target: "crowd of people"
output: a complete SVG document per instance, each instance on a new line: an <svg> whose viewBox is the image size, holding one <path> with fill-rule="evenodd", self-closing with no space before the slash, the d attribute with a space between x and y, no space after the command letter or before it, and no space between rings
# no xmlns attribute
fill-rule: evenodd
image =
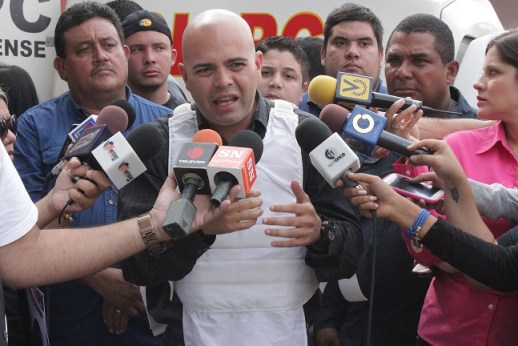
<svg viewBox="0 0 518 346"><path fill-rule="evenodd" d="M518 76L518 30L510 30L493 38L487 47L482 74L474 86L478 93L477 105L470 105L453 83L459 70L453 35L447 25L435 16L417 13L404 18L390 34L386 47L382 47L384 28L376 13L364 6L348 2L334 9L325 20L323 37L294 38L274 35L256 43L246 21L235 12L211 8L190 19L180 42L173 42L170 27L160 14L129 0L116 0L103 4L92 1L77 2L62 13L55 28L55 70L68 86L68 92L40 103L30 76L18 66L0 65L0 182L1 196L0 269L7 322L0 344L21 345L42 344L31 337L27 291L44 293L46 328L42 334L51 345L440 345L514 345L518 340L518 321L512 312L518 310L518 235L516 226L518 141L514 133ZM335 77L339 71L371 77L374 92L419 100L430 108L405 107L401 99L386 109L370 108L387 118L386 130L413 142L409 149L428 148L431 154L406 157L380 149L372 157L358 152L361 169L347 176L363 188L329 185L296 142L295 131L302 121L319 116L324 105L312 102L307 91L312 78L321 74ZM195 195L196 213L187 236L175 240L163 226L170 202L181 198L172 167L183 146L202 129L216 130L225 146L242 130L254 131L262 140L264 150L256 167L257 179L246 197L238 198L241 188L236 184L219 208L211 205L207 195ZM148 123L165 143L152 157L143 161L147 171L118 191L103 172L72 157L55 177L50 173L61 160L62 145L71 127L119 100L127 100L137 115L123 135ZM413 172L415 182L430 182L445 191L444 199L436 206L400 196L381 179L392 172ZM355 276L366 301L348 301L343 294L344 280ZM184 55L179 67L185 91L170 74L180 44ZM413 269L417 263L428 268L424 274Z"/></svg>

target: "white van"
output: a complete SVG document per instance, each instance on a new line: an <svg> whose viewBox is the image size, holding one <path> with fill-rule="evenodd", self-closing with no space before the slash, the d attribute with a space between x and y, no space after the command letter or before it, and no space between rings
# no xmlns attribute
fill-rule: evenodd
<svg viewBox="0 0 518 346"><path fill-rule="evenodd" d="M221 8L228 9L240 14L250 24L255 40L259 41L265 37L278 34L294 36L322 35L324 22L328 13L341 5L344 1L328 0L324 1L306 0L271 0L253 1L231 0L135 0L147 9L162 13L171 26L176 49L181 53L181 35L190 17L210 8ZM60 81L52 66L55 55L53 44L53 31L60 13L67 7L82 0L2 0L0 4L0 21L2 25L2 36L0 40L0 62L19 65L27 70L35 81L40 101L53 97L66 90L66 85ZM434 15L445 21L451 27L456 43L456 57L462 62L467 46L473 39L503 29L494 9L488 0L364 0L354 1L372 9L380 18L385 29L384 44L393 29L402 18L415 13L426 13ZM176 65L171 71L174 76L180 76ZM104 3L109 0L99 0Z"/></svg>

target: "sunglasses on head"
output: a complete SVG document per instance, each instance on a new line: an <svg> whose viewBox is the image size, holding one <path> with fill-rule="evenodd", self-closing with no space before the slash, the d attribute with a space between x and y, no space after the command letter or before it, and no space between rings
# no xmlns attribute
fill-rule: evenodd
<svg viewBox="0 0 518 346"><path fill-rule="evenodd" d="M11 115L9 119L1 118L0 119L0 136L3 141L7 135L9 130L15 134L16 134L16 119L15 115Z"/></svg>

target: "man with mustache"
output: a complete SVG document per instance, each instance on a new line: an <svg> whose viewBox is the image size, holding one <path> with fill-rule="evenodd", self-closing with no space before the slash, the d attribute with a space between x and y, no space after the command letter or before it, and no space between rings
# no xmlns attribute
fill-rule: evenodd
<svg viewBox="0 0 518 346"><path fill-rule="evenodd" d="M100 110L118 99L126 99L136 110L136 119L130 129L169 114L170 110L133 94L126 85L129 49L123 44L124 36L119 18L110 7L93 2L81 2L62 12L55 29L55 47L57 56L54 61L54 67L62 79L67 82L70 91L30 109L22 115L19 124L18 140L15 145L15 164L32 199L36 201L43 197L45 177L57 162L59 153L72 124L79 123L92 114L99 114ZM124 280L120 268L107 268L95 274L81 279L47 287L48 332L51 344L62 345L145 344L149 345L158 344L159 340L151 335L143 304L138 287ZM72 227L102 225L114 222L117 215L117 192L109 190L102 194L93 207L83 212L74 214ZM109 303L111 313L122 321L130 319L127 330L110 330L103 324L102 309L103 300Z"/></svg>

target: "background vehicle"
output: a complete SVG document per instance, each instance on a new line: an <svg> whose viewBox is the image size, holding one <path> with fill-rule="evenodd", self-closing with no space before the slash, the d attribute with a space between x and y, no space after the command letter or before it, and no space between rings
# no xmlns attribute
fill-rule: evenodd
<svg viewBox="0 0 518 346"><path fill-rule="evenodd" d="M221 8L228 9L240 14L249 23L256 42L268 36L279 34L291 36L315 36L322 35L325 18L329 12L344 2L335 0L327 1L301 0L297 1L283 0L244 1L239 0L135 0L147 9L162 13L171 27L175 46L179 53L178 63L182 61L181 50L181 37L190 17L210 8ZM59 78L51 65L55 56L53 44L53 31L60 13L67 7L82 0L0 0L0 21L2 25L2 37L0 41L0 62L19 65L27 70L34 79L41 102L66 90L66 86ZM456 44L456 56L462 62L466 49L472 40L487 34L502 30L502 25L491 3L487 0L369 0L355 1L372 9L381 19L385 30L384 46L391 31L402 18L415 13L430 13L442 19L452 28ZM179 72L176 64L171 71L174 76L179 77ZM104 3L109 0L99 0Z"/></svg>

